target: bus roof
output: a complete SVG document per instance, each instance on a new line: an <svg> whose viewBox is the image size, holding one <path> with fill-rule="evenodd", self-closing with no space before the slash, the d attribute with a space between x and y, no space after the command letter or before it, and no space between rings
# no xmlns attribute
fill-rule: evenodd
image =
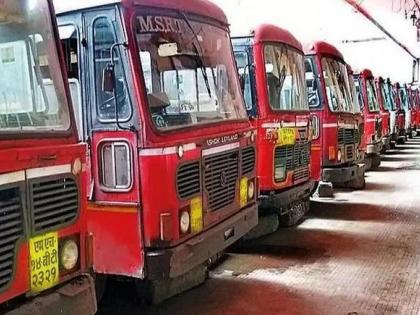
<svg viewBox="0 0 420 315"><path fill-rule="evenodd" d="M304 50L306 55L314 55L319 54L324 55L328 55L336 57L344 61L344 57L338 49L332 45L326 42L320 41L318 41L305 46Z"/></svg>
<svg viewBox="0 0 420 315"><path fill-rule="evenodd" d="M361 75L365 78L370 79L374 78L372 71L369 69L364 69L360 72L360 76Z"/></svg>
<svg viewBox="0 0 420 315"><path fill-rule="evenodd" d="M190 13L212 18L225 24L228 25L227 17L223 11L218 6L207 0L133 0L54 0L54 6L57 14L62 14L79 10L99 7L111 4L121 4L125 7L141 6L146 7L155 7L165 9L179 10Z"/></svg>
<svg viewBox="0 0 420 315"><path fill-rule="evenodd" d="M253 30L254 37L255 43L270 42L278 42L286 44L295 48L303 52L303 48L301 43L288 31L286 30L270 24L262 24L258 26Z"/></svg>

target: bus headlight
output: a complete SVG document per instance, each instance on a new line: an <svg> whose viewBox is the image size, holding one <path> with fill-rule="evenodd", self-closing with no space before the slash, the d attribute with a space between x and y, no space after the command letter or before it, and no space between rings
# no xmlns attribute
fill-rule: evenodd
<svg viewBox="0 0 420 315"><path fill-rule="evenodd" d="M342 160L342 153L340 149L339 149L337 153L337 159L340 163Z"/></svg>
<svg viewBox="0 0 420 315"><path fill-rule="evenodd" d="M80 159L78 158L76 158L73 163L72 168L72 174L75 176L79 175L81 173L82 169L82 163Z"/></svg>
<svg viewBox="0 0 420 315"><path fill-rule="evenodd" d="M190 216L188 211L182 211L181 215L180 216L180 230L182 234L186 234L189 230L190 226Z"/></svg>
<svg viewBox="0 0 420 315"><path fill-rule="evenodd" d="M253 181L249 181L248 186L248 198L249 200L253 199L255 192L255 186Z"/></svg>
<svg viewBox="0 0 420 315"><path fill-rule="evenodd" d="M79 251L77 243L73 240L66 240L63 245L61 249L60 257L61 259L61 265L67 270L72 270L76 265L78 261L79 257Z"/></svg>
<svg viewBox="0 0 420 315"><path fill-rule="evenodd" d="M277 165L275 168L275 180L277 181L281 181L285 179L286 175L286 167L283 165Z"/></svg>

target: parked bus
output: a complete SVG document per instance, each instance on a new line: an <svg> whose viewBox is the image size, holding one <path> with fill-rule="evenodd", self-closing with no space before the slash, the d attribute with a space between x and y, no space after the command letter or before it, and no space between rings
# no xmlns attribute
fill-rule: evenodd
<svg viewBox="0 0 420 315"><path fill-rule="evenodd" d="M412 85L408 88L410 89L411 101L411 112L412 110L411 116L412 136L416 136L418 135L418 131L420 128L420 96L419 87L417 86Z"/></svg>
<svg viewBox="0 0 420 315"><path fill-rule="evenodd" d="M400 85L399 94L401 102L402 108L404 109L405 115L405 125L406 139L409 138L413 138L412 117L412 97L410 87L406 84L402 85Z"/></svg>
<svg viewBox="0 0 420 315"><path fill-rule="evenodd" d="M93 280L87 273L89 264L88 238L86 233L85 166L86 146L77 142L77 133L67 85L63 75L65 71L61 65L59 40L52 4L46 0L2 0L0 14L0 218L0 313L9 315L20 314L95 314L96 302Z"/></svg>
<svg viewBox="0 0 420 315"><path fill-rule="evenodd" d="M361 72L354 75L354 78L359 102L364 118L364 134L366 145L366 150L365 159L366 169L375 169L379 167L381 162L380 153L382 149L382 124L380 111L380 107L376 90L374 77L371 71L366 69Z"/></svg>
<svg viewBox="0 0 420 315"><path fill-rule="evenodd" d="M381 153L384 153L390 149L391 149L391 114L390 112L393 108L389 86L390 82L389 84L384 78L380 77L376 79L376 88L378 100L380 107L381 124L382 136L382 148Z"/></svg>
<svg viewBox="0 0 420 315"><path fill-rule="evenodd" d="M310 108L315 117L315 128L312 150L312 174L320 174L319 179L324 182L331 182L336 186L343 186L362 190L365 186L365 166L358 162L362 153L360 142L359 121L356 115L352 98L347 67L342 54L333 46L325 42L316 42L307 46L305 66ZM317 164L318 159L321 163Z"/></svg>
<svg viewBox="0 0 420 315"><path fill-rule="evenodd" d="M204 281L207 263L257 225L256 130L249 122L235 66L227 19L223 11L209 1L203 0L162 1L158 0L87 0L82 2L58 1L58 18L70 83L74 88L74 99L79 100L79 123L82 127L81 137L89 143L88 229L93 235L93 251L94 271L99 275L117 275L145 281L135 281L140 287L147 286L147 300L155 303Z"/></svg>
<svg viewBox="0 0 420 315"><path fill-rule="evenodd" d="M358 158L355 162L362 164L364 163L367 144L366 143L364 135L364 120L365 122L364 116L361 110L361 105L359 102L357 95L357 91L355 83L353 78L354 72L349 64L347 66L348 74L349 78L349 82L351 93L352 101L354 108L354 114L357 122L359 133L359 151Z"/></svg>
<svg viewBox="0 0 420 315"><path fill-rule="evenodd" d="M282 226L290 226L296 224L309 209L309 198L313 184L310 178L310 148L311 144L310 115L307 99L304 68L304 56L301 44L294 36L287 31L272 25L263 24L257 27L247 36L234 38L233 43L236 60L240 77L243 84L244 97L249 117L254 127L258 128L257 147L257 170L260 191L259 206L260 215L275 213L279 215L279 221Z"/></svg>
<svg viewBox="0 0 420 315"><path fill-rule="evenodd" d="M391 114L391 120L393 115L395 116L395 132L396 136L395 139L397 144L404 144L406 141L405 118L405 111L402 104L400 94L400 85L398 82L393 85L392 93L395 104L395 112L392 116Z"/></svg>

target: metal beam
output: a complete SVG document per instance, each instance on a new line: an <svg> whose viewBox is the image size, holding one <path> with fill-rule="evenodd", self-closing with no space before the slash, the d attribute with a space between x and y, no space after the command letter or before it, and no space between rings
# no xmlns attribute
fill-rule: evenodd
<svg viewBox="0 0 420 315"><path fill-rule="evenodd" d="M417 60L418 58L415 54L410 51L407 47L396 38L383 26L372 16L370 15L368 11L364 9L361 5L358 4L356 0L343 0L346 2L354 8L360 13L363 15L377 27L393 41L399 46L414 59ZM415 2L417 6L418 5L416 0Z"/></svg>

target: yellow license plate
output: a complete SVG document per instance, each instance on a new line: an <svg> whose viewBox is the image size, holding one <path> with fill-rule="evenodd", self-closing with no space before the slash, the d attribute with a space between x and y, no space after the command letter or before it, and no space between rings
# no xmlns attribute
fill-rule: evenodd
<svg viewBox="0 0 420 315"><path fill-rule="evenodd" d="M58 284L59 280L58 243L58 236L57 232L52 232L36 237L30 239L30 283L32 292L41 292Z"/></svg>
<svg viewBox="0 0 420 315"><path fill-rule="evenodd" d="M278 130L278 141L280 145L294 145L296 140L295 129L291 128L282 128Z"/></svg>
<svg viewBox="0 0 420 315"><path fill-rule="evenodd" d="M192 199L190 203L191 221L191 232L193 233L197 233L202 231L203 229L203 216L202 203L202 199L199 197Z"/></svg>

